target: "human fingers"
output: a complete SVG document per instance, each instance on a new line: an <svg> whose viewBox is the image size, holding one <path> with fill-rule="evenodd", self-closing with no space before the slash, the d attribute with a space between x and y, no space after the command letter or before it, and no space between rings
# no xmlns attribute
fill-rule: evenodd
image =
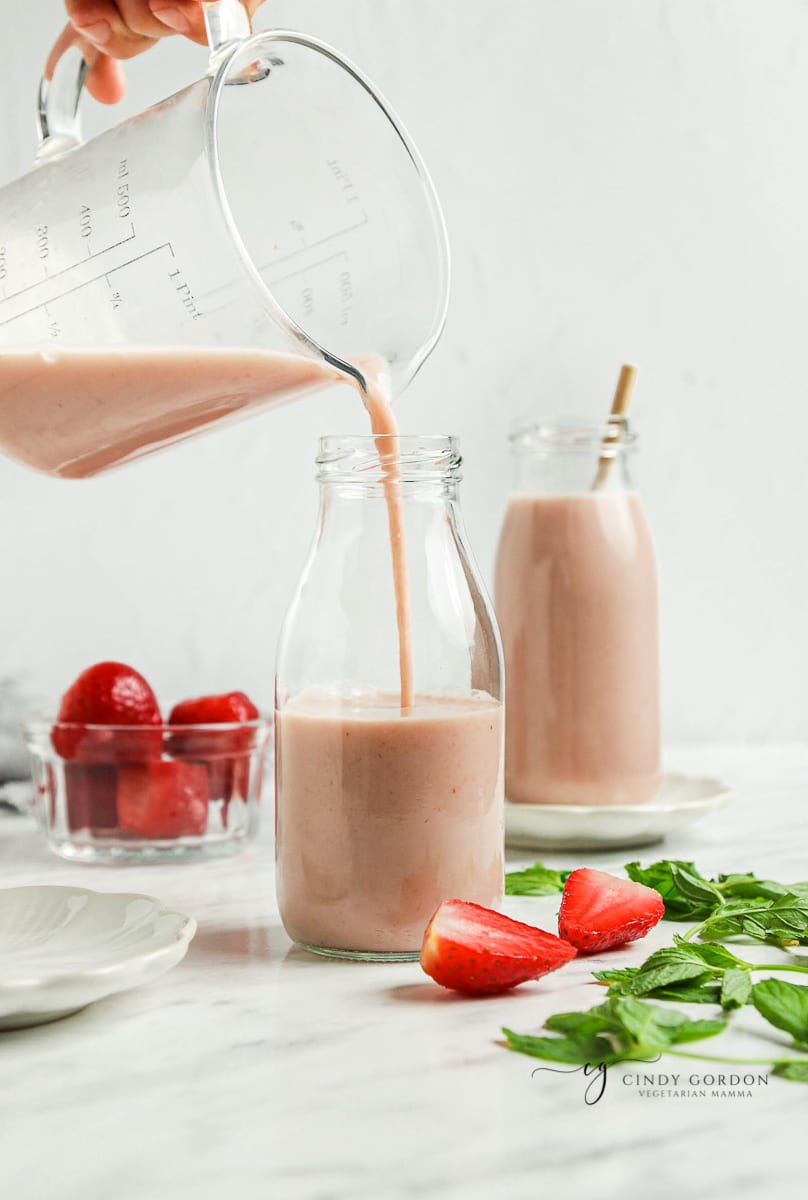
<svg viewBox="0 0 808 1200"><path fill-rule="evenodd" d="M122 63L90 46L84 56L90 67L86 83L87 88L94 99L104 104L114 104L122 99L126 88L126 78Z"/></svg>
<svg viewBox="0 0 808 1200"><path fill-rule="evenodd" d="M57 63L68 48L77 45L90 69L86 83L87 88L92 96L102 103L112 104L121 99L125 90L125 77L121 64L105 55L78 33L71 25L67 25L58 38L51 51L45 66L44 74L45 80L51 80Z"/></svg>
<svg viewBox="0 0 808 1200"><path fill-rule="evenodd" d="M77 32L91 44L111 57L125 59L140 53L152 45L158 35L142 33L130 27L122 14L120 5L112 0L65 0L66 9L69 22ZM152 17L149 11L149 17L157 29L161 28L167 37L169 31Z"/></svg>
<svg viewBox="0 0 808 1200"><path fill-rule="evenodd" d="M195 0L148 0L151 14L163 27L184 35L192 40L206 45L207 39L202 5Z"/></svg>

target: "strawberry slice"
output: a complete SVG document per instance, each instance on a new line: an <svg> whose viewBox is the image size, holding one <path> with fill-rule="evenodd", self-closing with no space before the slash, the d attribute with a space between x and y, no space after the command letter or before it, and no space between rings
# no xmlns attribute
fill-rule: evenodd
<svg viewBox="0 0 808 1200"><path fill-rule="evenodd" d="M661 895L655 889L593 869L583 868L573 871L568 877L564 886L559 915L559 935L583 953L593 953L615 947L642 937L664 916L664 904Z"/></svg>
<svg viewBox="0 0 808 1200"><path fill-rule="evenodd" d="M254 730L248 729L188 733L172 732L168 745L171 754L180 758L204 763L208 768L210 799L224 801L223 822L227 825L227 805L235 795L246 801L249 785L249 752L254 743ZM259 710L244 692L235 691L224 694L204 696L179 702L171 711L168 722L171 726L232 724L253 721L259 718Z"/></svg>
<svg viewBox="0 0 808 1200"><path fill-rule="evenodd" d="M204 767L197 764L164 761L135 765L123 765L118 770L117 812L121 830L149 839L170 839L204 834L207 826L208 808L208 777Z"/></svg>
<svg viewBox="0 0 808 1200"><path fill-rule="evenodd" d="M471 994L490 994L504 991L528 980L536 979L563 966L577 954L572 946L549 933L473 903L450 899L440 905L426 929L420 956L422 969L442 986Z"/></svg>
<svg viewBox="0 0 808 1200"><path fill-rule="evenodd" d="M160 758L162 744L161 716L156 698L145 678L128 665L116 662L102 662L90 667L81 673L62 698L57 718L59 724L52 730L52 742L55 750L63 759L106 763L127 761L142 762ZM87 726L128 726L124 729L88 729Z"/></svg>

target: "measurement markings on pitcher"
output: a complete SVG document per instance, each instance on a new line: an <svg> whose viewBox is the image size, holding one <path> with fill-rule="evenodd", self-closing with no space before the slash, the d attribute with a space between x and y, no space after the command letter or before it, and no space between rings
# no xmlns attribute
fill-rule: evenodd
<svg viewBox="0 0 808 1200"><path fill-rule="evenodd" d="M344 236L361 228L368 223L367 213L363 213L363 218L354 224L336 231L314 241L307 243L295 250L289 252L276 258L270 263L263 264L259 269L261 274L280 264L336 239Z"/></svg>
<svg viewBox="0 0 808 1200"><path fill-rule="evenodd" d="M47 310L47 305L54 305L72 294L103 280L110 284L109 277L128 268L138 262L151 256L167 250L174 260L174 251L170 242L166 242L99 273L70 287L62 288L54 295L31 305L9 317L4 318L0 317L0 327L11 323L40 310ZM25 292L30 291L30 287L6 298L0 305L0 314L9 302ZM60 276L76 269L76 265L61 272L51 275L47 282L52 283ZM115 245L122 245L134 238L134 228L132 235ZM120 293L115 293L117 300L112 307L117 307L120 302ZM99 251L93 258L99 257L106 251ZM33 287L43 287L42 283ZM108 250L117 247L107 247Z"/></svg>
<svg viewBox="0 0 808 1200"><path fill-rule="evenodd" d="M47 281L39 281L18 289L13 292L4 294L4 300L9 302L31 291L43 286L43 282L52 282L84 265L84 262L98 258L134 240L136 236L134 224L130 223L130 233L124 238L93 253L89 254L87 259L72 264L57 272L48 272L46 263L42 262L47 276ZM37 240L40 258L46 257L49 250L49 243L47 233L48 226L39 226L45 233L38 233ZM0 279L6 277L0 274ZM0 324L7 323L0 320ZM43 248L46 253L42 254Z"/></svg>

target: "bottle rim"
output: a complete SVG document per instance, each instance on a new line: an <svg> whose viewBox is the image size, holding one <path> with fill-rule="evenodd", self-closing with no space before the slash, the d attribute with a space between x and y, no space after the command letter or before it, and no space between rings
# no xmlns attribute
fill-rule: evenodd
<svg viewBox="0 0 808 1200"><path fill-rule="evenodd" d="M637 446L638 436L631 428L628 419L624 417L611 417L605 422L599 423L573 418L519 422L508 436L512 451L516 454L585 453L596 453L605 458L613 458L632 451Z"/></svg>
<svg viewBox="0 0 808 1200"><path fill-rule="evenodd" d="M316 461L319 482L341 482L384 483L397 475L401 483L412 483L459 479L462 462L458 438L452 435L370 435L326 435L319 439Z"/></svg>

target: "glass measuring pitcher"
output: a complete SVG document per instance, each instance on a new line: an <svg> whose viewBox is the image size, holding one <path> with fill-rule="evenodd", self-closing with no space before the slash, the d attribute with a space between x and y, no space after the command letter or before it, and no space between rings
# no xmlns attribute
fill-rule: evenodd
<svg viewBox="0 0 808 1200"><path fill-rule="evenodd" d="M285 29L253 35L240 0L204 4L210 47L209 72L193 85L85 144L81 142L77 107L87 69L75 47L65 53L40 91L40 146L35 169L0 191L0 449L32 468L67 477L89 475L190 435L211 423L287 399L342 377L362 384L369 363L388 372L394 393L403 390L433 348L443 327L448 299L449 257L443 217L426 166L394 113L365 76L345 58L317 39Z"/></svg>

